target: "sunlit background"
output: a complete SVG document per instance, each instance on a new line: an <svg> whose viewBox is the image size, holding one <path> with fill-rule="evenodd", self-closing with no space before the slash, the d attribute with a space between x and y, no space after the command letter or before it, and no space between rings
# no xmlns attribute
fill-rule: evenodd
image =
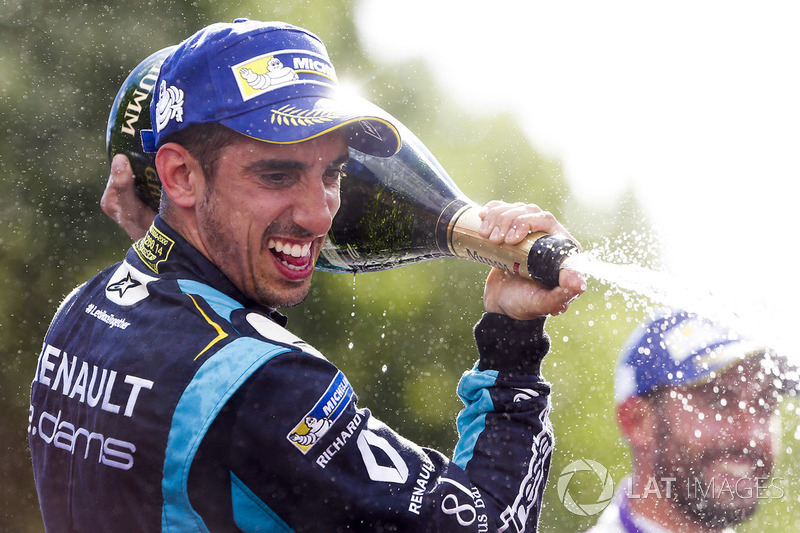
<svg viewBox="0 0 800 533"><path fill-rule="evenodd" d="M800 5L789 1L745 2L706 1L638 2L634 0L539 2L521 0L500 2L411 0L403 2L362 1L356 17L368 53L381 61L394 62L415 58L423 60L450 97L478 116L507 111L515 118L536 149L559 159L574 196L591 207L605 207L630 190L641 204L663 256L663 269L698 291L711 290L717 299L733 302L756 334L781 335L781 341L798 352L798 340L791 332L800 285L794 280L799 258L792 235L799 229L797 204L800 197L800 71L796 67L800 53ZM535 190L527 200L537 201Z"/></svg>
<svg viewBox="0 0 800 533"><path fill-rule="evenodd" d="M651 297L618 288L614 280L590 278L590 289L565 315L547 321L554 346L543 371L553 385L553 420L557 441L540 527L543 532L582 532L597 519L568 512L555 491L560 472L574 460L598 461L618 483L629 471L628 452L616 429L613 410L613 367L620 347L635 325L663 300L717 315L793 354L798 352L793 323L798 295L794 241L798 162L800 9L790 2L585 2L368 0L241 2L9 0L0 4L0 147L0 343L0 410L0 531L41 531L25 436L29 388L42 338L58 302L74 286L121 257L129 243L125 235L101 214L98 203L109 171L104 141L107 114L121 81L141 59L211 23L240 17L293 22L316 32L327 44L341 80L398 117L428 146L467 195L480 203L493 198L532 201L553 212L598 260L625 266L613 271L618 283L636 284ZM476 358L470 332L480 313L485 266L458 260L439 260L381 273L352 276L317 273L310 300L289 311L290 329L316 346L347 373L364 406L414 441L449 453L455 443L456 381ZM783 442L777 472L786 493L769 501L740 531L800 530L800 491L796 400L782 402ZM593 477L576 475L570 493L579 504L596 502L601 489Z"/></svg>

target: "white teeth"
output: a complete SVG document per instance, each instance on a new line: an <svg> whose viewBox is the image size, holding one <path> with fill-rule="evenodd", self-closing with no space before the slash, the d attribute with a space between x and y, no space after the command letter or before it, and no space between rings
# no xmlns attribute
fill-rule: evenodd
<svg viewBox="0 0 800 533"><path fill-rule="evenodd" d="M308 255L311 247L310 242L303 245L280 241L270 238L268 241L268 248L273 249L277 252L296 257L304 257Z"/></svg>
<svg viewBox="0 0 800 533"><path fill-rule="evenodd" d="M718 468L721 472L735 477L742 478L751 475L752 471L750 464L728 460L724 460L719 463Z"/></svg>

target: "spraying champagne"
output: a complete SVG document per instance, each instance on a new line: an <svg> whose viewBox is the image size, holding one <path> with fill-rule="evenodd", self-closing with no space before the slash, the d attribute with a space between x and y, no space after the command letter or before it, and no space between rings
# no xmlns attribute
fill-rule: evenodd
<svg viewBox="0 0 800 533"><path fill-rule="evenodd" d="M355 273L383 270L421 261L444 257L458 257L501 268L518 275L536 280L548 288L557 287L561 263L578 247L567 238L534 232L517 245L493 244L477 233L482 221L478 214L480 208L461 191L422 142L398 121L373 105L375 115L391 120L401 133L402 147L396 155L386 158L371 156L352 149L341 187L341 205L316 266L317 270ZM132 71L118 93L111 110L106 135L107 150L110 158L119 153L125 154L131 163L137 192L144 202L157 210L160 197L160 183L155 169L154 154L143 152L139 132L151 128L149 106L159 67L170 51L171 47L151 55Z"/></svg>

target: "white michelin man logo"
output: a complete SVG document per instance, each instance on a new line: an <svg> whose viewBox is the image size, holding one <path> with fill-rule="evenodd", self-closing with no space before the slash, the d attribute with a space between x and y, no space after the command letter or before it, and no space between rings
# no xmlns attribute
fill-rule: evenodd
<svg viewBox="0 0 800 533"><path fill-rule="evenodd" d="M302 446L310 446L317 442L328 430L332 425L332 421L326 418L318 418L309 415L305 417L304 421L308 428L308 432L304 434L293 433L289 435L289 439L293 442L295 442Z"/></svg>
<svg viewBox="0 0 800 533"><path fill-rule="evenodd" d="M158 100L156 104L156 126L158 131L163 130L168 124L170 120L174 119L178 122L183 122L184 91L174 86L167 87L165 80L162 80L159 90Z"/></svg>
<svg viewBox="0 0 800 533"><path fill-rule="evenodd" d="M264 90L270 87L274 87L288 83L297 80L298 76L292 68L283 65L279 58L274 57L270 57L267 62L267 71L262 74L256 74L252 69L245 67L239 69L239 73L252 89L259 90Z"/></svg>

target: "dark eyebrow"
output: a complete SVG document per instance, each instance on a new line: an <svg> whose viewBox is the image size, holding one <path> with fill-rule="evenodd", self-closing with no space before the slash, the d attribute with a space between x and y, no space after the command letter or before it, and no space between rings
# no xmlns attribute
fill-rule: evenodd
<svg viewBox="0 0 800 533"><path fill-rule="evenodd" d="M298 170L302 171L306 170L306 165L300 161L289 159L265 159L250 163L243 168L246 173L256 174L267 171L284 170ZM350 158L348 150L335 160L331 162L330 167L336 167L345 164Z"/></svg>
<svg viewBox="0 0 800 533"><path fill-rule="evenodd" d="M334 167L343 165L348 162L350 158L349 151L349 150L343 154L338 158L332 162L330 166Z"/></svg>
<svg viewBox="0 0 800 533"><path fill-rule="evenodd" d="M269 159L265 159L250 163L244 167L244 172L252 174L258 174L266 171L285 170L304 170L306 165L299 161L293 160Z"/></svg>

